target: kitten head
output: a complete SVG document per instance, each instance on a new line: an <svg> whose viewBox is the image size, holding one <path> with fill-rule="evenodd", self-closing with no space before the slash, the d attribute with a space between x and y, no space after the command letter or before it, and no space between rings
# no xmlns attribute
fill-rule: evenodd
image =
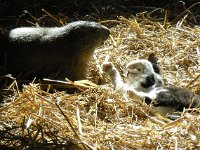
<svg viewBox="0 0 200 150"><path fill-rule="evenodd" d="M139 60L135 60L128 63L126 67L128 72L127 76L129 85L134 85L137 89L142 91L146 90L150 88L161 86L163 85L162 77L158 74L160 73L156 73L151 62L147 60L143 59Z"/></svg>

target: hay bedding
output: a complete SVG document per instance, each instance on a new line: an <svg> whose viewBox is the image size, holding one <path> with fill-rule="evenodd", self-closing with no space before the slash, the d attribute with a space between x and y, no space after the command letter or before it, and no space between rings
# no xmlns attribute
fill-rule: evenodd
<svg viewBox="0 0 200 150"><path fill-rule="evenodd" d="M15 83L9 90L14 90L14 94L8 97L8 99L0 108L0 142L1 148L12 147L19 149L68 149L72 150L85 149L100 149L104 150L109 149L200 149L200 122L199 109L193 109L190 113L186 109L178 120L172 121L160 116L153 107L137 101L129 99L120 94L112 88L106 75L102 73L100 67L106 56L109 55L109 61L113 62L123 75L125 71L125 64L134 59L146 58L151 52L156 53L161 67L164 80L167 85L176 85L187 88L195 93L200 94L200 84L199 80L200 68L200 52L199 48L200 42L200 28L190 27L183 18L174 26L167 22L155 22L145 17L144 12L133 18L127 18L121 17L117 20L111 20L103 21L102 24L114 23L117 25L111 28L111 35L108 41L101 47L95 51L94 58L90 63L89 74L91 75L87 78L95 83L78 81L73 85L78 91L72 94L67 93L68 89L62 92L55 92L51 93L47 90L42 90L41 85L32 83L23 87L22 91L19 91ZM109 84L99 85L103 83Z"/></svg>

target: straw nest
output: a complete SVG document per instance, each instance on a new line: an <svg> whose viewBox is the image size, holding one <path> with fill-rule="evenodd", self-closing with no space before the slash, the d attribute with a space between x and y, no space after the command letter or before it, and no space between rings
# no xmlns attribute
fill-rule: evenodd
<svg viewBox="0 0 200 150"><path fill-rule="evenodd" d="M156 22L145 16L143 12L131 18L118 17L118 20L108 20L100 22L105 25L116 24L111 29L111 36L104 44L96 50L93 58L89 64L89 75L88 80L73 82L70 87L65 86L65 91L49 92L48 88L44 89L40 84L31 83L23 86L22 90L18 90L16 81L8 89L14 93L9 95L4 103L1 104L0 111L0 142L1 148L10 147L14 147L18 149L65 149L76 150L97 149L101 150L112 149L194 149L200 148L200 122L199 109L185 110L179 119L172 121L158 114L153 106L149 106L133 99L128 99L113 89L107 76L101 72L101 65L107 55L109 57L109 61L113 62L122 75L125 71L125 65L130 61L136 59L147 58L150 53L155 53L159 60L159 63L162 69L162 75L166 85L175 85L186 88L200 95L200 82L199 78L200 72L200 28L192 27L182 17L177 24L173 25L166 21L162 22ZM72 86L75 92L72 92Z"/></svg>

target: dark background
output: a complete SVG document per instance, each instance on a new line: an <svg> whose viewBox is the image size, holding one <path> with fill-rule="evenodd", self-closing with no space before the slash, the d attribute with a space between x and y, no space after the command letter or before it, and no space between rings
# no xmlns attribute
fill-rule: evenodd
<svg viewBox="0 0 200 150"><path fill-rule="evenodd" d="M58 23L49 18L46 14L42 9L46 10L54 16L59 20L63 20L65 22L69 22L77 20L91 20L96 21L110 19L116 19L119 15L125 16L129 16L134 15L138 12L145 11L151 11L157 8L163 8L169 10L169 20L173 20L175 16L182 12L187 8L193 4L199 2L199 0L184 0L185 4L184 6L182 2L174 0L0 0L0 28L13 28L19 26L29 26L35 24L30 24L36 22L42 26L54 26L58 24ZM200 4L198 4L194 9L193 13L199 17Z"/></svg>

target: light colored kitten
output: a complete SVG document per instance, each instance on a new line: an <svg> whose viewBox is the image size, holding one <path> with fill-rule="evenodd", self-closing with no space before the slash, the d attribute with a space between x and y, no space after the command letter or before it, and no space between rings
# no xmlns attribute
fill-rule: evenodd
<svg viewBox="0 0 200 150"><path fill-rule="evenodd" d="M140 60L134 60L127 64L126 68L128 73L127 74L127 83L124 83L122 78L121 77L119 72L111 62L105 62L102 64L102 68L104 72L108 74L113 84L115 89L120 91L123 93L128 94L129 97L135 99L143 99L148 104L152 104L157 107L159 111L163 114L169 113L173 111L182 111L184 107L185 108L192 107L199 107L200 105L200 96L196 94L190 92L185 89L180 88L176 87L165 87L162 78L160 74L160 70L157 64L157 60L153 61L151 60L153 59L144 60L146 59L142 59Z"/></svg>

